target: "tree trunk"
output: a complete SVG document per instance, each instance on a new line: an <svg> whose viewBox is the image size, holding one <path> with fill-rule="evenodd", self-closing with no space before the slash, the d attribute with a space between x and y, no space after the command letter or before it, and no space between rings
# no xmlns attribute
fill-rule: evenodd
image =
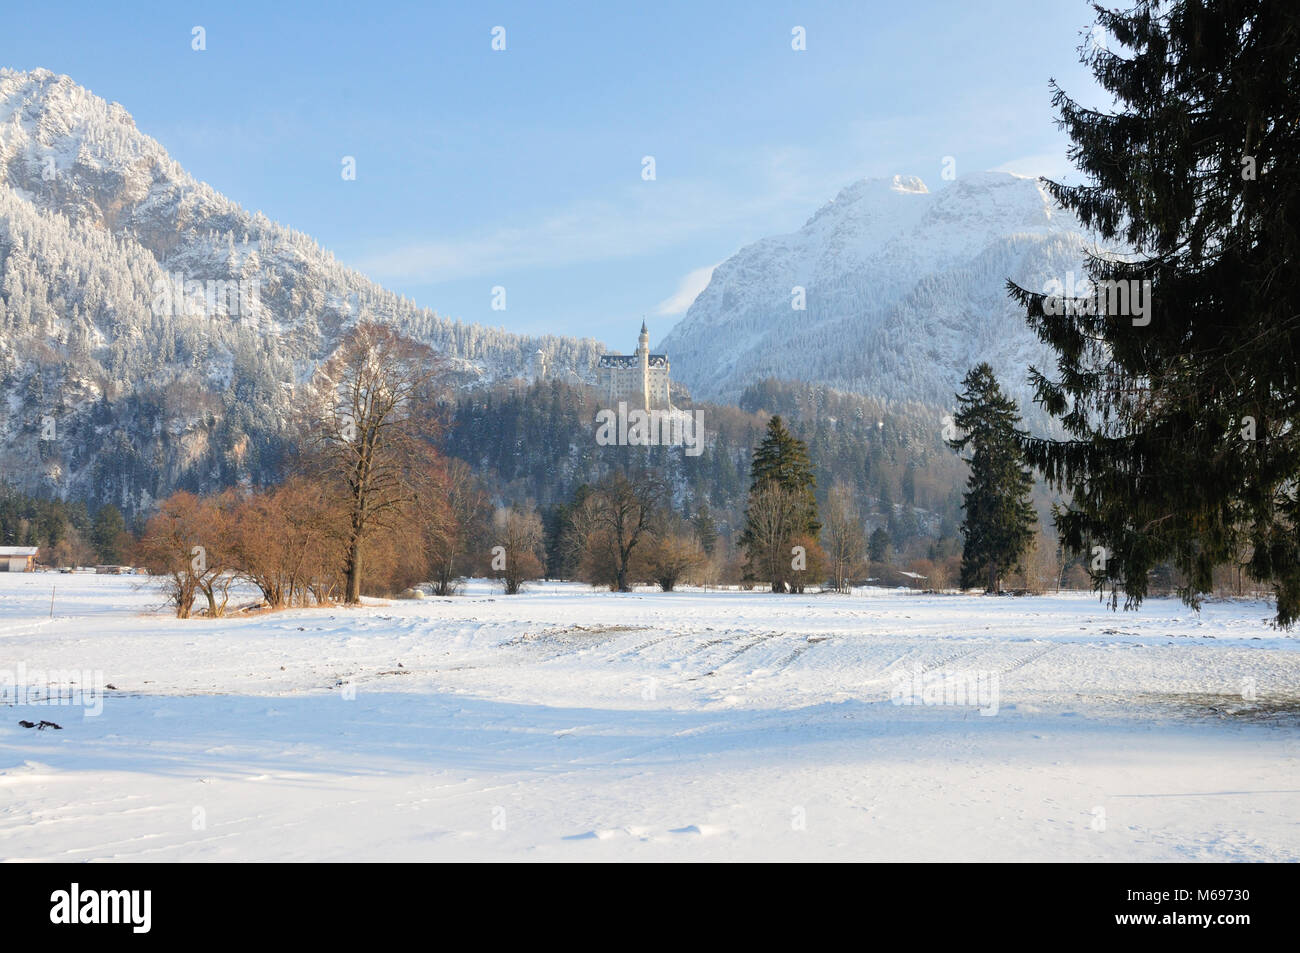
<svg viewBox="0 0 1300 953"><path fill-rule="evenodd" d="M345 562L345 604L352 605L358 604L360 600L361 568L360 543L359 538L354 538L350 544Z"/></svg>

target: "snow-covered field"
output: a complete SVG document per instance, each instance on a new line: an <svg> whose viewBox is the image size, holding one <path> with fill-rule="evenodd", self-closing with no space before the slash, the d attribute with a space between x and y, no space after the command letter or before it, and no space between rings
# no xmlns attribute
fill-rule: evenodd
<svg viewBox="0 0 1300 953"><path fill-rule="evenodd" d="M11 860L831 859L874 860L1299 860L1300 849L1300 640L1268 627L1269 605L1257 602L1209 603L1199 616L1173 600L1151 600L1140 613L1111 613L1088 595L1001 599L864 591L848 596L713 592L611 594L558 583L506 598L480 583L460 597L183 623L155 610L160 598L133 576L0 575L0 769L0 858ZM42 672L76 669L115 687L72 705L14 704L14 679L38 690ZM942 678L973 689L972 704L894 704L918 686L922 703ZM57 722L63 730L22 728L19 720Z"/></svg>

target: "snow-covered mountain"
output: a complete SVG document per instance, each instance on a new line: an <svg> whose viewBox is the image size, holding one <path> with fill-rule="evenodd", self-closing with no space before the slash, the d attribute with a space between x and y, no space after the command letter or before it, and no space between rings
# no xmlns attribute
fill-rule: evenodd
<svg viewBox="0 0 1300 953"><path fill-rule="evenodd" d="M529 372L534 352L544 350L550 368L588 374L604 347L594 340L525 336L444 319L345 267L308 237L246 210L186 173L156 141L139 131L126 110L47 70L0 72L0 478L21 489L117 505L133 512L178 486L199 489L264 478L273 466L294 389L335 346L342 330L362 317L386 321L444 353L467 385Z"/></svg>
<svg viewBox="0 0 1300 953"><path fill-rule="evenodd" d="M962 177L938 192L930 192L920 179L908 176L859 181L845 189L795 233L763 239L745 248L716 268L710 282L658 348L670 354L674 376L683 380L698 398L733 400L753 381L774 377L823 383L847 391L948 406L967 369L988 359L1009 389L1024 399L1026 365L1052 366L1050 357L1005 294L1007 278L1035 289L1073 269L1078 274L1089 239L1074 216L1055 207L1036 179L991 171Z"/></svg>

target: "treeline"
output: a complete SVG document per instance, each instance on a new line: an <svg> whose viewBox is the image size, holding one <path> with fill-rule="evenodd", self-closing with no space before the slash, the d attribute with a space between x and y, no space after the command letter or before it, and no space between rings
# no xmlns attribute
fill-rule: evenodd
<svg viewBox="0 0 1300 953"><path fill-rule="evenodd" d="M599 446L594 433L596 402L591 391L556 382L504 388L450 401L445 368L432 350L383 325L361 323L346 333L341 347L299 393L291 472L274 487L241 486L201 496L182 489L161 502L133 538L116 509L102 506L92 521L82 505L38 501L9 492L0 502L0 528L6 540L47 547L46 560L137 562L158 578L177 615L225 616L241 586L259 594L237 608L355 604L364 594L392 596L417 587L437 595L453 595L467 576L490 575L515 594L532 578L573 579L621 591L649 583L669 592L681 584L724 584L791 592L874 583L939 589L971 584L973 548L987 533L973 522L968 492L964 553L951 517L925 511L914 502L953 494L941 484L966 466L951 450L927 457L934 419L923 408L900 411L817 389L769 382L747 396L748 409L700 406L708 433L698 457L678 447ZM1018 483L1003 476L983 481L992 493L1013 490L1019 527L990 587L1055 588L1067 581L1063 553L1031 531L1027 476ZM940 531L926 535L898 531L903 511ZM806 439L766 406L785 408L804 421ZM999 420L1009 447L1013 406ZM893 485L913 504L889 502ZM528 495L535 486L552 494L541 502ZM967 426L976 417L964 409L957 422ZM976 454L972 479L983 471Z"/></svg>
<svg viewBox="0 0 1300 953"><path fill-rule="evenodd" d="M794 434L780 415L771 415L750 456L746 490L735 534L724 534L706 501L687 511L676 505L661 471L638 464L618 470L594 483L580 486L571 501L543 509L546 572L551 578L577 579L624 592L637 584L653 584L668 592L680 583L737 585L798 594L817 587L843 591L865 583L944 589L957 584L962 564L959 540L932 540L922 556L895 549L884 524L873 529L855 487L842 479L820 493L816 468L806 442ZM1060 585L1056 579L1043 578L1040 589Z"/></svg>
<svg viewBox="0 0 1300 953"><path fill-rule="evenodd" d="M226 613L233 585L242 581L256 586L266 607L359 602L362 590L385 593L446 571L441 562L464 544L475 525L457 509L464 468L442 458L435 447L440 431L436 409L444 368L434 351L383 325L361 322L344 334L340 347L296 396L297 412L293 430L298 436L292 475L278 486L260 490L244 486L201 497L182 490L165 499L144 526L135 552L139 563L164 580L165 590L179 617L188 617L196 600L206 601L205 613L216 616Z"/></svg>
<svg viewBox="0 0 1300 953"><path fill-rule="evenodd" d="M864 581L870 547L868 517L855 503L864 478L837 481L827 493L825 528L818 519L819 483L806 443L786 428L780 416L735 408L701 407L708 436L698 457L676 447L598 446L594 432L595 405L592 393L556 382L492 391L453 403L446 398L446 369L432 350L383 325L362 322L347 332L341 347L294 398L299 407L292 472L280 485L263 489L243 486L204 496L181 490L161 503L142 528L133 556L161 580L178 615L227 613L236 584L252 585L261 594L256 604L272 608L358 602L363 594L395 594L420 584L436 594L452 594L465 576L482 573L500 579L507 594L540 577L581 579L619 591L647 582L669 591L682 582L766 585L779 592ZM904 442L899 417L878 415L862 469L884 479ZM887 517L873 532L883 561L891 544ZM841 427L846 434L868 430L868 416L861 412ZM820 411L791 394L800 414ZM532 488L553 494L538 506ZM787 396L775 386L768 397Z"/></svg>
<svg viewBox="0 0 1300 953"><path fill-rule="evenodd" d="M898 407L813 386L768 381L747 391L741 408L698 404L707 436L697 457L679 447L602 446L593 438L598 402L593 390L559 381L508 385L450 398L449 375L436 353L387 327L363 322L345 334L341 348L293 398L299 409L280 482L261 488L247 484L205 494L183 489L164 499L132 535L113 506L102 507L93 519L78 505L25 500L0 511L7 540L41 545L46 565L134 561L159 577L177 614L224 615L239 584L257 589L255 604L271 608L357 602L362 594L391 595L418 586L438 595L453 594L467 575L492 575L511 593L535 578L576 579L618 590L649 583L670 591L681 583L764 586L780 592L870 583L944 589L959 582L962 549L953 506L966 465L942 443L942 418L928 407ZM1058 549L1043 542L1020 570L1023 588L1052 588L1063 582Z"/></svg>
<svg viewBox="0 0 1300 953"><path fill-rule="evenodd" d="M658 470L665 484L665 504L683 519L692 519L701 507L706 507L725 545L735 545L742 530L751 480L751 456L772 415L780 415L792 434L808 445L819 505L825 506L831 487L843 483L857 500L866 529L885 533L891 554L905 561L941 557L960 543L957 538L965 465L942 443L943 411L917 404L896 405L815 385L769 379L746 390L739 407L684 401L686 409L703 411L708 440L700 456L687 456L678 448L600 447L591 439L599 401L591 389L555 380L529 384L519 382L461 395L447 406L446 454L467 461L508 500L537 502L551 528L548 537L555 540L553 509L573 503L582 486L601 480L616 469ZM551 572L559 572L552 554Z"/></svg>
<svg viewBox="0 0 1300 953"><path fill-rule="evenodd" d="M0 546L38 546L40 564L56 567L122 563L127 559L135 542L120 511L112 505L101 506L92 516L84 501L69 502L36 498L19 492L0 482Z"/></svg>
<svg viewBox="0 0 1300 953"><path fill-rule="evenodd" d="M382 325L361 323L300 393L281 482L261 489L247 484L205 495L184 488L162 501L132 536L111 505L90 520L82 506L26 500L24 523L6 516L6 538L42 546L47 565L134 561L163 579L177 613L225 614L237 583L257 588L258 604L273 608L358 601L364 592L388 596L421 584L434 594L452 594L467 575L494 575L512 593L532 578L579 579L618 590L649 583L669 591L681 583L761 585L788 591L871 582L939 587L955 584L960 548L952 505L964 464L942 446L938 413L923 407L890 408L883 403L814 387L771 381L750 389L741 408L698 404L707 435L698 457L676 447L600 446L593 437L598 400L591 389L558 381L513 384L449 398L448 373L435 352ZM825 520L791 518L789 492L806 514L825 513ZM796 456L797 485L786 478Z"/></svg>

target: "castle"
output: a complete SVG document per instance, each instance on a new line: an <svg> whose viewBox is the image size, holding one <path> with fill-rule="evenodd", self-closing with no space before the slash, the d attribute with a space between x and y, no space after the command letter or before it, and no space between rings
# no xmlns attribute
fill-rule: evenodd
<svg viewBox="0 0 1300 953"><path fill-rule="evenodd" d="M608 354L600 356L597 369L599 389L607 399L611 407L621 401L627 402L631 408L646 410L672 410L669 387L669 362L666 354L653 354L649 352L649 333L643 320L636 352L632 355Z"/></svg>

